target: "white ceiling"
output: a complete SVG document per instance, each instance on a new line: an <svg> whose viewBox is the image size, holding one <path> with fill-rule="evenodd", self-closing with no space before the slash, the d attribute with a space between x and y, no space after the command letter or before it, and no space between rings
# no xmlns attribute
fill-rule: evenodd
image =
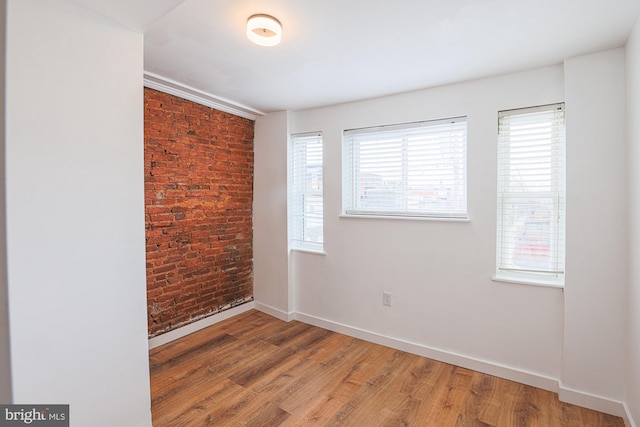
<svg viewBox="0 0 640 427"><path fill-rule="evenodd" d="M264 112L302 109L369 98L560 63L567 57L623 46L640 12L640 0L261 0L187 0L149 27L145 35L145 71L220 98ZM283 41L279 46L267 48L254 45L244 36L247 17L256 13L266 13L277 17L283 23Z"/></svg>
<svg viewBox="0 0 640 427"><path fill-rule="evenodd" d="M115 21L129 28L139 32L144 32L155 22L160 18L168 13L185 0L137 0L133 1L129 0L68 0L95 12L105 17Z"/></svg>

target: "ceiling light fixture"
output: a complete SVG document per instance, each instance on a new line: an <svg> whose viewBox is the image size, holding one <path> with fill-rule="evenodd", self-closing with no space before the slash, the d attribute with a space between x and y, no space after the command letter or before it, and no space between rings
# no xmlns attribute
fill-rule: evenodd
<svg viewBox="0 0 640 427"><path fill-rule="evenodd" d="M281 40L282 26L278 20L270 15L262 14L254 14L247 21L247 37L254 43L261 46L276 46Z"/></svg>

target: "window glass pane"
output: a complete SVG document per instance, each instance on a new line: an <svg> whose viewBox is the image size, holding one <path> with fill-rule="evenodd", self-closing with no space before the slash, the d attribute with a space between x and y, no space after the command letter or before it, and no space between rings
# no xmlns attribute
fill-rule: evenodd
<svg viewBox="0 0 640 427"><path fill-rule="evenodd" d="M553 232L554 199L550 198L534 197L529 198L523 197L504 197L503 202L502 243L503 248L502 253L501 268L534 270L542 270L551 272L556 270L556 263L552 252Z"/></svg>
<svg viewBox="0 0 640 427"><path fill-rule="evenodd" d="M350 194L343 199L345 214L356 214L449 217L466 217L466 118L444 120L344 131L344 194Z"/></svg>
<svg viewBox="0 0 640 427"><path fill-rule="evenodd" d="M306 134L292 135L290 151L289 206L289 224L290 244L292 248L323 250L323 156L322 135L318 133L313 134Z"/></svg>
<svg viewBox="0 0 640 427"><path fill-rule="evenodd" d="M402 197L398 197L400 193L399 185L402 178L402 140L395 138L380 139L372 137L367 140L356 142L357 157L356 192L355 200L357 209L368 210L374 210L387 208L393 210L402 210Z"/></svg>
<svg viewBox="0 0 640 427"><path fill-rule="evenodd" d="M559 104L528 109L515 110L499 113L498 163L497 276L507 278L514 275L521 279L539 280L562 284L564 279L565 169L564 106Z"/></svg>
<svg viewBox="0 0 640 427"><path fill-rule="evenodd" d="M322 194L309 194L304 195L304 205L302 218L304 223L302 229L302 240L308 242L323 243L323 203Z"/></svg>

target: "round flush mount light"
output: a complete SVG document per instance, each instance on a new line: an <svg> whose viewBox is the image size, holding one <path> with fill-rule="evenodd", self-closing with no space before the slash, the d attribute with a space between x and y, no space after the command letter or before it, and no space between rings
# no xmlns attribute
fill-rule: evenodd
<svg viewBox="0 0 640 427"><path fill-rule="evenodd" d="M261 46L276 46L281 40L282 26L278 20L270 15L262 14L254 14L247 21L247 37L254 43Z"/></svg>

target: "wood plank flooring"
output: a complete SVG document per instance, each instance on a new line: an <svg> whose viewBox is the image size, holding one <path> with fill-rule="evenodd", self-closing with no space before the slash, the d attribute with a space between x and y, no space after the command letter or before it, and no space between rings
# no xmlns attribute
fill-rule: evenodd
<svg viewBox="0 0 640 427"><path fill-rule="evenodd" d="M625 426L620 418L560 402L554 393L367 342L295 321L287 323L257 311L252 310L152 350L150 356L153 426L158 427L201 426L355 426L360 427L379 426L492 427L505 426L578 427Z"/></svg>

